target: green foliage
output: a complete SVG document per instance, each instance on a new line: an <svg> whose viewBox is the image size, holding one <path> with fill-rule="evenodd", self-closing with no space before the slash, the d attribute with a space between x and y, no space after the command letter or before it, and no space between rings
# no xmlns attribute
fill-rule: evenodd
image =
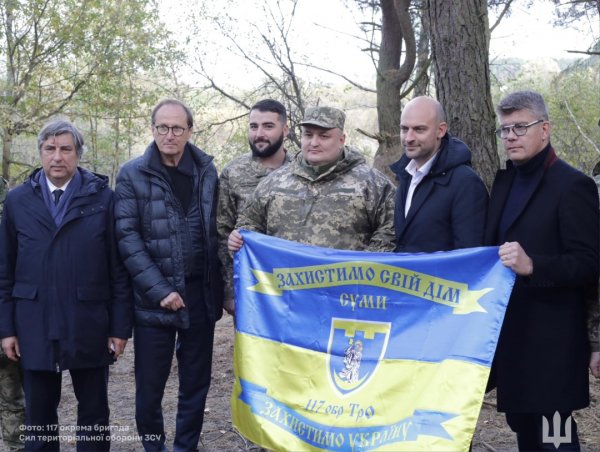
<svg viewBox="0 0 600 452"><path fill-rule="evenodd" d="M600 159L600 104L599 100L600 86L600 58L596 58L596 64L590 67L582 67L574 71L562 72L551 84L546 95L551 121L553 126L552 135L552 142L560 157L589 175L595 165Z"/></svg>
<svg viewBox="0 0 600 452"><path fill-rule="evenodd" d="M551 142L560 157L572 165L589 175L594 166L600 159L600 128L598 124L600 117L600 104L597 99L600 88L600 57L590 57L575 62L561 71L557 62L547 60L537 63L510 60L510 70L503 73L500 69L496 71L498 82L493 89L494 105L507 93L519 90L534 90L543 95L548 108L551 125Z"/></svg>
<svg viewBox="0 0 600 452"><path fill-rule="evenodd" d="M0 6L2 32L0 36L0 60L6 63L0 70L1 88L5 94L0 100L0 126L5 152L2 172L7 175L7 163L16 163L10 154L14 138L20 135L34 135L45 121L58 114L65 114L76 120L85 132L112 131L112 136L103 136L100 141L91 136L90 143L112 142L113 149L131 149L130 134L139 132L134 123L143 116L147 122L148 106L159 97L158 82L148 91L149 79L160 80L151 74L169 58L175 60L181 57L180 53L171 51L171 44L159 22L155 4L149 0L22 0L5 0ZM104 148L93 149L96 160L104 158ZM109 153L106 158L114 163L116 155Z"/></svg>

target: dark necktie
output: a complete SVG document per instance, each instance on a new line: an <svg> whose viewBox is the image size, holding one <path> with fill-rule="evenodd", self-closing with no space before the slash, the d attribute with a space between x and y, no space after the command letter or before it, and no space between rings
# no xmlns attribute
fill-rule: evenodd
<svg viewBox="0 0 600 452"><path fill-rule="evenodd" d="M56 205L59 203L60 198L64 192L64 190L60 189L56 189L53 192L55 206Z"/></svg>

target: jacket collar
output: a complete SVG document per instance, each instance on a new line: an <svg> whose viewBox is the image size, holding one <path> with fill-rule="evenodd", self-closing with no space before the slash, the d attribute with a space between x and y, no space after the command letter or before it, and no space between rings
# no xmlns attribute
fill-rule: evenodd
<svg viewBox="0 0 600 452"><path fill-rule="evenodd" d="M77 170L81 177L81 186L78 192L74 193L74 197L86 196L97 192L110 184L108 176L107 176L92 172L81 167L78 167ZM40 173L43 171L42 168L37 168L29 176L27 183L36 191L41 189L40 180Z"/></svg>
<svg viewBox="0 0 600 452"><path fill-rule="evenodd" d="M189 175L193 174L193 167L194 165L202 167L203 166L209 165L213 158L191 143L189 141L186 145L179 167L184 173ZM162 172L162 165L158 148L154 140L146 149L142 156L141 165L156 172ZM184 168L180 168L182 164Z"/></svg>
<svg viewBox="0 0 600 452"><path fill-rule="evenodd" d="M511 161L507 161L507 165L506 169L500 169L496 174L491 195L494 201L489 204L487 225L493 225L493 227L486 228L486 244L491 245L496 244L497 231L503 209L517 173L516 167ZM546 148L540 154L540 161L537 166L533 164L534 170L528 177L532 177L532 182L529 187L529 191L525 194L526 200L523 204L522 208L514 217L511 224L507 228L507 232L518 219L526 209L531 199L537 190L547 172L558 159L557 155L549 143Z"/></svg>
<svg viewBox="0 0 600 452"><path fill-rule="evenodd" d="M440 150L437 153L429 174L432 177L443 175L450 170L458 166L463 165L471 166L471 151L465 143L447 132L442 139ZM409 164L410 160L405 154L400 159L389 167L396 175L397 180L401 180L401 177L409 177L404 168Z"/></svg>
<svg viewBox="0 0 600 452"><path fill-rule="evenodd" d="M339 175L348 172L358 165L365 163L365 159L359 151L349 146L345 145L343 149L344 157L325 172L317 174L313 171L302 164L302 152L298 152L291 164L290 171L297 176L314 181L319 180L324 180L333 179Z"/></svg>

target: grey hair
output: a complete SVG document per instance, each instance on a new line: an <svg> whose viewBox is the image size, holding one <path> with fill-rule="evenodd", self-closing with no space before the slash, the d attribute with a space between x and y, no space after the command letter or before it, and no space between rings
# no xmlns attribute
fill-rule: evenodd
<svg viewBox="0 0 600 452"><path fill-rule="evenodd" d="M193 127L193 115L191 110L186 104L179 100L171 98L167 98L160 101L154 106L151 115L151 121L152 125L155 125L155 121L156 115L159 109L166 105L175 105L180 107L184 110L188 127Z"/></svg>
<svg viewBox="0 0 600 452"><path fill-rule="evenodd" d="M510 94L503 98L497 106L496 111L499 116L503 116L508 115L516 111L524 110L525 109L531 111L536 116L547 121L549 120L547 108L543 98L539 93L532 91L518 91Z"/></svg>
<svg viewBox="0 0 600 452"><path fill-rule="evenodd" d="M65 119L55 119L45 124L39 133L37 138L38 144L38 149L41 153L42 145L48 138L65 134L71 134L73 138L77 155L80 159L85 151L83 134L69 121Z"/></svg>

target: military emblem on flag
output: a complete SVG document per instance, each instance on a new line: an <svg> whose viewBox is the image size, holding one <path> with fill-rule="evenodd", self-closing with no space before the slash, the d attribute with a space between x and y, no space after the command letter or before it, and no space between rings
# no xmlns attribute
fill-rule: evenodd
<svg viewBox="0 0 600 452"><path fill-rule="evenodd" d="M391 326L390 322L368 322L349 319L332 318L328 347L328 374L330 382L340 396L344 397L358 390L369 382L377 370L379 363L383 359L389 340Z"/></svg>
<svg viewBox="0 0 600 452"><path fill-rule="evenodd" d="M500 329L514 280L514 273L504 267L498 258L497 247L485 247L427 254L370 253L313 247L243 230L244 246L235 256L236 324L234 355L235 382L232 392L232 421L239 432L258 445L273 450L359 452L382 450L407 451L421 450L440 451L468 449L479 414Z"/></svg>

